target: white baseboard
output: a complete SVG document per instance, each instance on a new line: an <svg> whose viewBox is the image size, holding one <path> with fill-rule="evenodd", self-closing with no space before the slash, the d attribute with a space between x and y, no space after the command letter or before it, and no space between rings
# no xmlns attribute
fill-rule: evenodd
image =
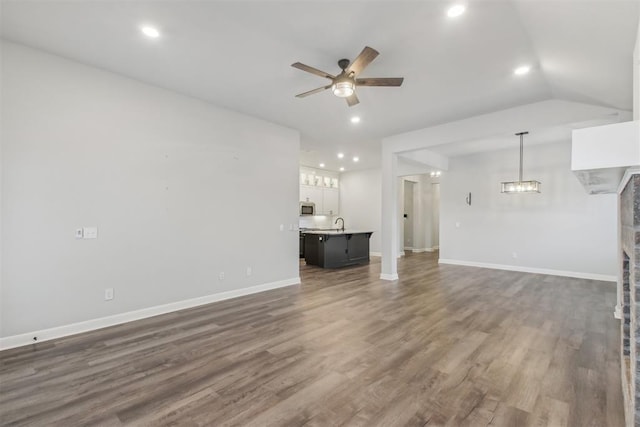
<svg viewBox="0 0 640 427"><path fill-rule="evenodd" d="M389 274L381 273L380 275L380 279L389 281L398 280L398 276L396 272L396 274Z"/></svg>
<svg viewBox="0 0 640 427"><path fill-rule="evenodd" d="M622 319L622 309L620 305L616 305L614 309L614 318L620 320Z"/></svg>
<svg viewBox="0 0 640 427"><path fill-rule="evenodd" d="M381 252L370 252L370 256L375 256L380 257L382 256Z"/></svg>
<svg viewBox="0 0 640 427"><path fill-rule="evenodd" d="M432 248L420 248L416 249L413 249L412 252L414 253L428 252L432 252L436 251Z"/></svg>
<svg viewBox="0 0 640 427"><path fill-rule="evenodd" d="M207 304L279 288L300 284L300 277L287 279L263 284L241 289L222 292L205 296L142 309L114 315L80 322L37 331L30 332L12 336L0 338L0 351L26 345L99 329L163 314ZM37 341L34 341L33 337L37 337Z"/></svg>
<svg viewBox="0 0 640 427"><path fill-rule="evenodd" d="M456 260L439 258L438 262L441 264L446 264L466 266L485 268L503 270L540 274L542 274L587 279L605 281L617 282L617 276L613 275L608 275L589 273L565 271L560 270L536 268L530 267L507 265Z"/></svg>
<svg viewBox="0 0 640 427"><path fill-rule="evenodd" d="M413 251L414 248L412 247L404 247L403 249L406 251Z"/></svg>

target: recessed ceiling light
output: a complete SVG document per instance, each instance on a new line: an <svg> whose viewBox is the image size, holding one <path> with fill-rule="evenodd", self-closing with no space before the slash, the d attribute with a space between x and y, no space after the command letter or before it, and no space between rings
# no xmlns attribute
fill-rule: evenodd
<svg viewBox="0 0 640 427"><path fill-rule="evenodd" d="M346 169L343 167L341 167L339 168L340 172L342 172Z"/></svg>
<svg viewBox="0 0 640 427"><path fill-rule="evenodd" d="M447 10L447 15L451 18L457 17L461 15L465 12L466 8L464 5L458 4L451 7Z"/></svg>
<svg viewBox="0 0 640 427"><path fill-rule="evenodd" d="M337 157L340 159L344 158L344 154L343 153L339 153L338 152Z"/></svg>
<svg viewBox="0 0 640 427"><path fill-rule="evenodd" d="M531 67L527 65L517 67L514 71L514 74L517 75L524 75L530 72Z"/></svg>
<svg viewBox="0 0 640 427"><path fill-rule="evenodd" d="M361 119L359 118L361 117L355 116L350 119L352 123L359 123Z"/></svg>
<svg viewBox="0 0 640 427"><path fill-rule="evenodd" d="M325 166L325 164L324 163L320 163L319 166L320 168L324 168Z"/></svg>
<svg viewBox="0 0 640 427"><path fill-rule="evenodd" d="M359 161L359 157L353 157L353 162L358 162Z"/></svg>
<svg viewBox="0 0 640 427"><path fill-rule="evenodd" d="M150 26L144 26L140 28L143 34L150 38L158 38L160 35L159 31L155 28Z"/></svg>

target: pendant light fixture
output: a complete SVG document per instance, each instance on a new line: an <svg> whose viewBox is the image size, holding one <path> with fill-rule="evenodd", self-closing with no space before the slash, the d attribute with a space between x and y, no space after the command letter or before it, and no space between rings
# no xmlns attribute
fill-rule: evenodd
<svg viewBox="0 0 640 427"><path fill-rule="evenodd" d="M527 181L523 181L523 137L529 133L527 131L514 134L520 137L520 154L519 177L519 181L507 182L501 182L501 193L513 194L514 193L540 193L541 182L533 180Z"/></svg>

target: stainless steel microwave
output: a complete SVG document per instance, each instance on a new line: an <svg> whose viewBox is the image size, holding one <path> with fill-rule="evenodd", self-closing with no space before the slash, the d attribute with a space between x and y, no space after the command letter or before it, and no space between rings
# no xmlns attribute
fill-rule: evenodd
<svg viewBox="0 0 640 427"><path fill-rule="evenodd" d="M302 202L301 200L299 211L300 211L300 215L315 215L315 203L311 202Z"/></svg>

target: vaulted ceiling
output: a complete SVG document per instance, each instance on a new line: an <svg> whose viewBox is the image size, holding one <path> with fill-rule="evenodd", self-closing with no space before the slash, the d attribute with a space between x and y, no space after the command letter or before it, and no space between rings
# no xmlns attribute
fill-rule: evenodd
<svg viewBox="0 0 640 427"><path fill-rule="evenodd" d="M383 137L520 105L555 98L627 110L632 109L632 55L638 27L639 2L623 0L522 0L468 1L465 14L451 19L446 13L453 1L177 1L2 1L1 30L2 38L34 47L299 130L302 136L302 162L312 166L322 161L332 170L344 165L347 170L376 166L379 162L380 142ZM290 67L296 60L333 74L338 73L337 59L355 57L366 44L381 52L377 59L362 73L362 77L405 77L402 88L358 88L360 104L351 108L327 91L300 100L293 95L324 85L326 80ZM140 34L140 25L151 24L160 29L161 37L151 40ZM533 70L525 76L513 75L514 67L528 63ZM362 118L359 124L350 123L352 115ZM355 154L361 158L357 165L350 160ZM346 154L343 160L336 159L338 151ZM465 153L459 146L452 154Z"/></svg>

